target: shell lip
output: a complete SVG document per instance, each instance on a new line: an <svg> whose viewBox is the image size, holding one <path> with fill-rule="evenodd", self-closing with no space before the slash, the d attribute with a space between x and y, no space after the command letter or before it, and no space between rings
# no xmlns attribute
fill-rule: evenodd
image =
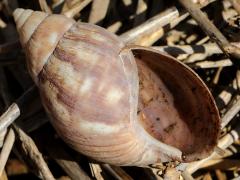
<svg viewBox="0 0 240 180"><path fill-rule="evenodd" d="M165 57L166 58L179 66L181 66L185 69L186 73L190 74L191 76L190 78L194 79L199 87L205 94L206 102L210 104L210 109L209 111L214 115L214 119L211 120L215 122L214 132L212 136L213 141L212 144L208 145L205 149L199 152L195 152L187 154L185 153L179 149L171 145L165 144L162 142L156 139L150 135L150 139L151 138L155 140L151 141L155 143L153 144L158 146L156 147L162 147L162 144L166 145L167 150L169 148L178 153L175 153L175 155L166 153L167 154L173 159L174 159L174 157L183 162L189 162L197 160L202 159L208 156L213 152L215 147L217 146L217 142L220 134L220 117L219 112L214 99L210 91L207 86L199 76L189 67L183 63L178 61L178 60L171 56L166 53L147 47L140 46L136 45L127 45L122 49L130 49L136 59L138 55L142 53L150 53L154 54L160 58L163 57L163 62ZM174 150L179 150L180 150L180 154L179 153L179 152ZM180 159L179 157L181 153L181 157ZM161 61L158 62L161 63Z"/></svg>

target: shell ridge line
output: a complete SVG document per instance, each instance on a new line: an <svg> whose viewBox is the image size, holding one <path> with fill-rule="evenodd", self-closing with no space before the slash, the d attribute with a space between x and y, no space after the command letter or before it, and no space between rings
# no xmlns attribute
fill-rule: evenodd
<svg viewBox="0 0 240 180"><path fill-rule="evenodd" d="M142 147L143 151L139 154L139 157L132 163L136 164L141 163L143 160L144 162L145 156L145 154L148 152L146 152L148 145L147 143L144 143L144 146Z"/></svg>
<svg viewBox="0 0 240 180"><path fill-rule="evenodd" d="M135 93L131 91L131 81L128 77L127 74L123 57L126 56L127 56L127 58L132 58L130 57L128 52L132 52L128 49L128 47L124 46L119 52L120 59L123 66L123 68L124 74L127 79L129 94L130 92L129 104L138 104L138 98L136 102L134 100ZM132 161L132 162L136 163L142 160L146 150L147 144L148 143L145 143L142 151L140 154L141 154L139 158ZM130 123L136 122L134 120L135 113L137 114L134 109L130 108ZM135 66L134 61L133 61L130 59L129 60L130 64L133 68ZM140 142L136 142L136 145L140 144L138 143ZM138 86L136 87L139 88ZM138 83L136 84L138 85ZM129 164L131 164L130 162Z"/></svg>
<svg viewBox="0 0 240 180"><path fill-rule="evenodd" d="M130 153L136 149L134 147L136 146L137 142L130 142L127 151L124 151L125 147L122 148L124 149L119 149L119 147L113 150L111 149L112 150L107 150L107 148L111 148L111 145L107 146L96 146L92 145L80 144L81 145L87 146L89 148L89 147L93 147L101 149L101 151L97 150L99 149L86 149L83 151L90 153L97 154L106 153L110 151L112 154L113 155L109 155L113 157L111 158L117 158L126 156ZM105 158L110 157L106 154L107 155L101 157ZM127 145L129 144L127 143L126 143Z"/></svg>
<svg viewBox="0 0 240 180"><path fill-rule="evenodd" d="M22 26L28 18L32 15L33 11L34 10L28 9L24 10L23 10L21 14L17 17L14 19L14 20L16 24L17 31L19 32L19 30L20 30Z"/></svg>
<svg viewBox="0 0 240 180"><path fill-rule="evenodd" d="M105 43L96 39L94 39L94 41L87 40L89 39L89 37L82 35L72 36L74 35L65 34L67 35L64 35L65 38L69 40L80 40L85 43L88 44L90 44L96 47L104 45L107 49L112 51L113 53L117 53L115 49L111 47L113 46L109 45L107 44L109 43Z"/></svg>
<svg viewBox="0 0 240 180"><path fill-rule="evenodd" d="M131 86L129 81L129 77L128 79L127 74L123 58L121 55L122 52L127 51L127 49L121 49L119 53L121 63L123 66L123 68L124 74L127 80L128 90L130 93L129 103L130 105L132 101L131 94L132 96L131 90ZM132 117L131 114L132 114L132 110L130 108L130 119ZM125 54L122 55L125 56Z"/></svg>
<svg viewBox="0 0 240 180"><path fill-rule="evenodd" d="M126 164L131 164L137 160L135 159L131 160L131 162L129 163L124 163L125 160L126 162L126 158L123 157L126 156L127 156L135 151L135 146L139 143L135 141L136 142L131 142L130 146L128 147L127 151L116 150L114 151L110 150L110 152L115 153L110 155L106 154L107 152L108 154L109 150L100 151L99 153L99 151L95 151L91 150L92 151L84 150L84 151L88 153L90 152L91 153L95 155L96 156L103 153L103 155L101 155L101 159L106 159L104 160L109 159L115 161L122 159L121 165L123 162L126 166Z"/></svg>
<svg viewBox="0 0 240 180"><path fill-rule="evenodd" d="M16 22L17 22L20 17L24 11L24 9L20 8L16 8L18 9L14 10L13 15L15 23ZM18 12L21 11L20 14L17 14L17 12Z"/></svg>
<svg viewBox="0 0 240 180"><path fill-rule="evenodd" d="M37 76L38 78L38 82L39 82L41 74L42 74L43 69L45 69L45 65L46 67L49 62L51 55L54 55L54 52L59 43L61 39L60 37L57 43L56 42L56 47L54 48L52 52L47 59L43 66L43 67ZM73 23L63 34L62 37L63 37L65 33L69 31L76 23L77 22ZM40 22L39 26L41 24Z"/></svg>
<svg viewBox="0 0 240 180"><path fill-rule="evenodd" d="M30 13L27 18L26 18L21 26L18 31L20 32L24 25L27 21L30 17L31 19L31 17L34 12L33 10L31 13L30 11ZM19 21L19 19L24 12L22 13L21 14L18 19ZM16 22L17 22L17 21L16 20Z"/></svg>
<svg viewBox="0 0 240 180"><path fill-rule="evenodd" d="M25 51L26 49L26 48L29 44L31 38L32 40L32 37L34 34L36 30L43 22L43 20L44 22L46 18L50 16L48 15L35 27L34 31L29 38L28 42L25 44L23 48L24 48ZM27 19L22 26L21 29L27 21ZM30 18L30 17L29 16L29 18ZM20 31L20 30L19 29L19 31Z"/></svg>
<svg viewBox="0 0 240 180"><path fill-rule="evenodd" d="M25 44L23 48L24 48L25 51L25 47L27 47L29 43L29 42L36 30L43 22L44 21L45 21L46 18L50 16L49 15L48 13L46 17L44 17L44 20L43 18L41 22L39 22L39 23L35 28L33 32L29 38L28 42ZM31 18L31 17L34 12L32 12L31 16L27 17L29 18L25 20L24 24L22 26L19 30L20 33L21 30L27 22L28 19L30 18Z"/></svg>

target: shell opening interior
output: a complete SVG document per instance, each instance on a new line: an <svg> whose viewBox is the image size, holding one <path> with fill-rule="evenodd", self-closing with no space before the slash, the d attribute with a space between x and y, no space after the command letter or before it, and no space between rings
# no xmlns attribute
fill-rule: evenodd
<svg viewBox="0 0 240 180"><path fill-rule="evenodd" d="M138 119L140 123L149 134L156 139L164 143L175 147L181 150L185 156L187 161L201 159L212 151L216 144L219 130L219 117L212 99L206 88L196 75L184 66L167 56L143 50L133 50L137 62L139 78L139 92L138 115Z"/></svg>

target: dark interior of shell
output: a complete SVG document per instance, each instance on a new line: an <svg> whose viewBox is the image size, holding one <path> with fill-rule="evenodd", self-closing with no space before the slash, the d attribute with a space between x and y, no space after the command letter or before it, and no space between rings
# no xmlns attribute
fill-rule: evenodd
<svg viewBox="0 0 240 180"><path fill-rule="evenodd" d="M139 93L138 114L138 118L144 128L151 136L160 141L173 146L179 149L183 152L186 161L190 161L203 158L212 152L217 142L219 130L219 119L218 112L213 99L210 93L199 77L188 68L170 57L153 52L142 49L133 51L137 63L139 76Z"/></svg>

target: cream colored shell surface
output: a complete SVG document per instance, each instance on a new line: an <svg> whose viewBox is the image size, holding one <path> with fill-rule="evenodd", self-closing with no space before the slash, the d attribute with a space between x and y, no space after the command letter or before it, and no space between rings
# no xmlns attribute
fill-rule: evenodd
<svg viewBox="0 0 240 180"><path fill-rule="evenodd" d="M132 53L131 48L125 46L117 36L108 32L104 29L95 25L77 22L62 15L49 15L43 12L20 9L16 9L13 13L21 43L26 53L29 72L39 89L44 107L49 115L52 124L64 141L77 151L99 161L117 165L133 165L142 166L162 161L166 161L177 160L182 161L183 152L179 149L165 143L160 139L156 138L154 133L147 126L157 124L149 119L141 121L138 116L138 100L143 98L141 93L139 96L139 82L138 69L135 58ZM192 152L190 160L194 160L198 157L202 158L211 153L216 143L217 137L219 130L219 117L213 100L208 90L194 73L180 63L178 63L173 58L147 48L140 49L137 53L139 61L144 61L144 57L147 63L153 62L147 57L152 57L153 60L162 59L167 64L159 67L163 71L165 66L171 68L171 73L176 70L178 73L178 68L189 77L189 87L185 88L188 92L182 95L194 97L190 90L192 84L196 84L200 94L198 98L206 95L210 97L202 104L207 121L217 129L211 135L212 141L203 145L200 152ZM156 72L149 73L157 77L165 74ZM210 107L214 116L209 114L205 107ZM196 127L191 125L192 121L190 119L186 127ZM199 142L203 140L204 136L200 135ZM163 114L164 118L168 121L167 115ZM171 87L178 83L171 82ZM173 103L170 108L177 108ZM179 78L178 82L185 82ZM179 124L183 120L178 118ZM149 67L146 71L152 71ZM208 128L206 134L210 134ZM176 113L180 110L176 109Z"/></svg>

